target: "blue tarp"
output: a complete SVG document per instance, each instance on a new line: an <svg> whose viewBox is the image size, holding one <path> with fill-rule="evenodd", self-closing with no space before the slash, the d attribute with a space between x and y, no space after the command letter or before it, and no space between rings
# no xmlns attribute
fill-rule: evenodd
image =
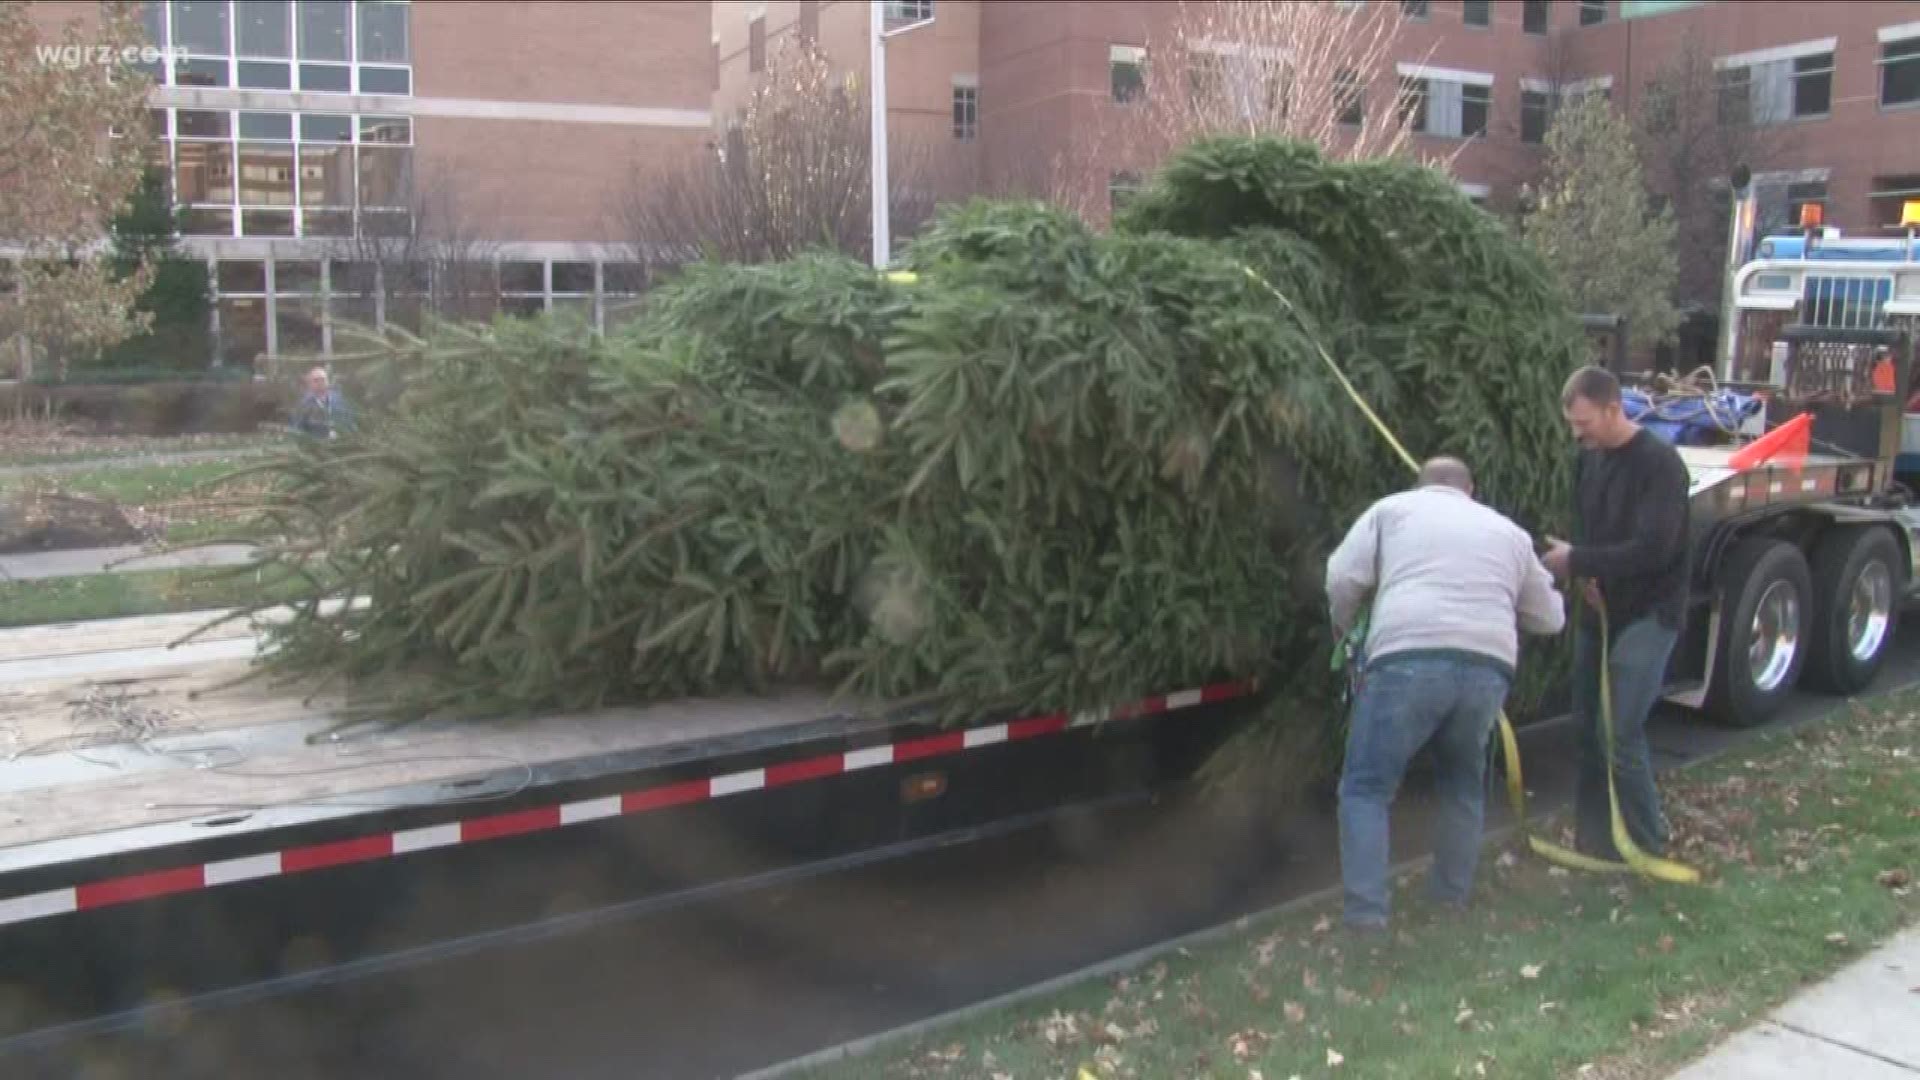
<svg viewBox="0 0 1920 1080"><path fill-rule="evenodd" d="M1627 416L1672 445L1711 445L1725 441L1746 420L1760 413L1765 403L1753 395L1720 388L1705 394L1662 395L1635 388L1624 388L1623 405Z"/></svg>

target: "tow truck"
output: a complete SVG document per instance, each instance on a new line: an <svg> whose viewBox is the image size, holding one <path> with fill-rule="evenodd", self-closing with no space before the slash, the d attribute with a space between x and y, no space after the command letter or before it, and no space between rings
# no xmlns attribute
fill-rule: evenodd
<svg viewBox="0 0 1920 1080"><path fill-rule="evenodd" d="M1884 663L1905 603L1920 589L1920 508L1899 478L1902 455L1919 451L1905 407L1914 385L1916 323L1920 321L1920 249L1911 228L1920 224L1920 201L1903 210L1905 239L1849 238L1823 225L1817 205L1803 211L1800 233L1765 237L1730 282L1736 322L1718 371L1682 382L1633 376L1625 380L1640 395L1642 420L1672 438L1689 470L1694 577L1689 616L1669 671L1669 700L1742 727L1769 719L1797 686L1846 695L1867 687Z"/></svg>

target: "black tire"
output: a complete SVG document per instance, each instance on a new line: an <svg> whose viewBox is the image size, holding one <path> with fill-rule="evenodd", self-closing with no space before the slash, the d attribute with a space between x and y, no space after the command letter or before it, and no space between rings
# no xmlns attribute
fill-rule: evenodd
<svg viewBox="0 0 1920 1080"><path fill-rule="evenodd" d="M1837 694L1852 694L1869 687L1883 665L1897 629L1906 579L1904 551L1892 532L1880 527L1831 529L1816 545L1811 565L1814 608L1805 678L1811 687ZM1856 603L1869 605L1885 619L1855 626ZM1857 640L1865 656L1854 653Z"/></svg>
<svg viewBox="0 0 1920 1080"><path fill-rule="evenodd" d="M1782 541L1752 538L1737 542L1729 551L1719 589L1721 620L1716 662L1710 685L1708 711L1717 721L1736 727L1753 727L1770 719L1791 693L1806 659L1811 610L1812 584L1806 560L1795 546ZM1777 588L1788 590L1782 597L1790 597L1794 621L1790 651L1783 670L1772 671L1764 688L1750 653L1755 640L1754 622L1763 599Z"/></svg>

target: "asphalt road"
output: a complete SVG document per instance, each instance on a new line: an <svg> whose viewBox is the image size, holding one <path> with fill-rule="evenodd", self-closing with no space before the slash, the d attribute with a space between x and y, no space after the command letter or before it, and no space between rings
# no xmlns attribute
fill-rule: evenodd
<svg viewBox="0 0 1920 1080"><path fill-rule="evenodd" d="M1035 829L684 908L612 918L581 929L235 1005L213 1005L143 1031L75 1037L29 1058L0 1062L8 1077L227 1078L607 1078L732 1076L948 1011L1274 905L1334 883L1337 873L1330 807L1306 809L1256 849L1201 816L1162 807L1123 808L1103 815L1110 843L1080 858L1066 858L1050 830ZM1568 726L1549 722L1522 733L1529 786L1540 808L1564 803L1572 790ZM1658 765L1669 766L1725 750L1746 734L1665 713L1652 725ZM1407 859L1425 849L1418 786L1396 808L1395 855ZM1876 690L1920 683L1920 633L1900 639ZM1836 707L1833 698L1797 698L1775 723L1800 723Z"/></svg>

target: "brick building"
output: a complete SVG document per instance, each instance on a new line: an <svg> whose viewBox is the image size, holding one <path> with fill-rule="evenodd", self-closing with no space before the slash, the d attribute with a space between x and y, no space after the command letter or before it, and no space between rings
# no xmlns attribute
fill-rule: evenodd
<svg viewBox="0 0 1920 1080"><path fill-rule="evenodd" d="M638 272L606 211L634 168L704 152L711 135L710 13L704 3L493 2L357 0L177 0L141 4L147 34L168 56L152 66L151 118L185 223L183 248L207 258L216 287L221 360L245 364L259 354L331 349L334 320L415 322L421 305L390 281L387 254L399 251L411 267L456 244L485 266L490 302L510 311L570 308L598 322L640 287ZM43 30L93 15L95 3L35 4Z"/></svg>
<svg viewBox="0 0 1920 1080"><path fill-rule="evenodd" d="M1400 60L1366 93L1394 95L1397 80L1448 106L1427 109L1416 149L1452 161L1454 173L1469 193L1499 209L1513 209L1520 185L1538 176L1550 104L1568 91L1601 91L1630 113L1645 101L1647 87L1691 35L1711 54L1725 108L1744 110L1756 126L1791 129L1787 137L1767 140L1772 159L1752 162L1775 220L1785 220L1792 201L1823 201L1831 223L1856 229L1897 216L1898 196L1920 186L1920 2L1866 2L1814 4L1629 0L1409 0L1401 3ZM888 42L889 110L895 128L937 133L968 146L981 189L1016 189L1035 166L1127 107L1156 40L1165 40L1178 14L1175 0L889 0L886 13L895 26L932 16L932 23ZM814 35L834 62L862 76L868 68L869 4L864 0L718 0L712 5L716 117L740 102L770 54L789 36ZM1117 159L1107 163L1115 194L1152 163Z"/></svg>

